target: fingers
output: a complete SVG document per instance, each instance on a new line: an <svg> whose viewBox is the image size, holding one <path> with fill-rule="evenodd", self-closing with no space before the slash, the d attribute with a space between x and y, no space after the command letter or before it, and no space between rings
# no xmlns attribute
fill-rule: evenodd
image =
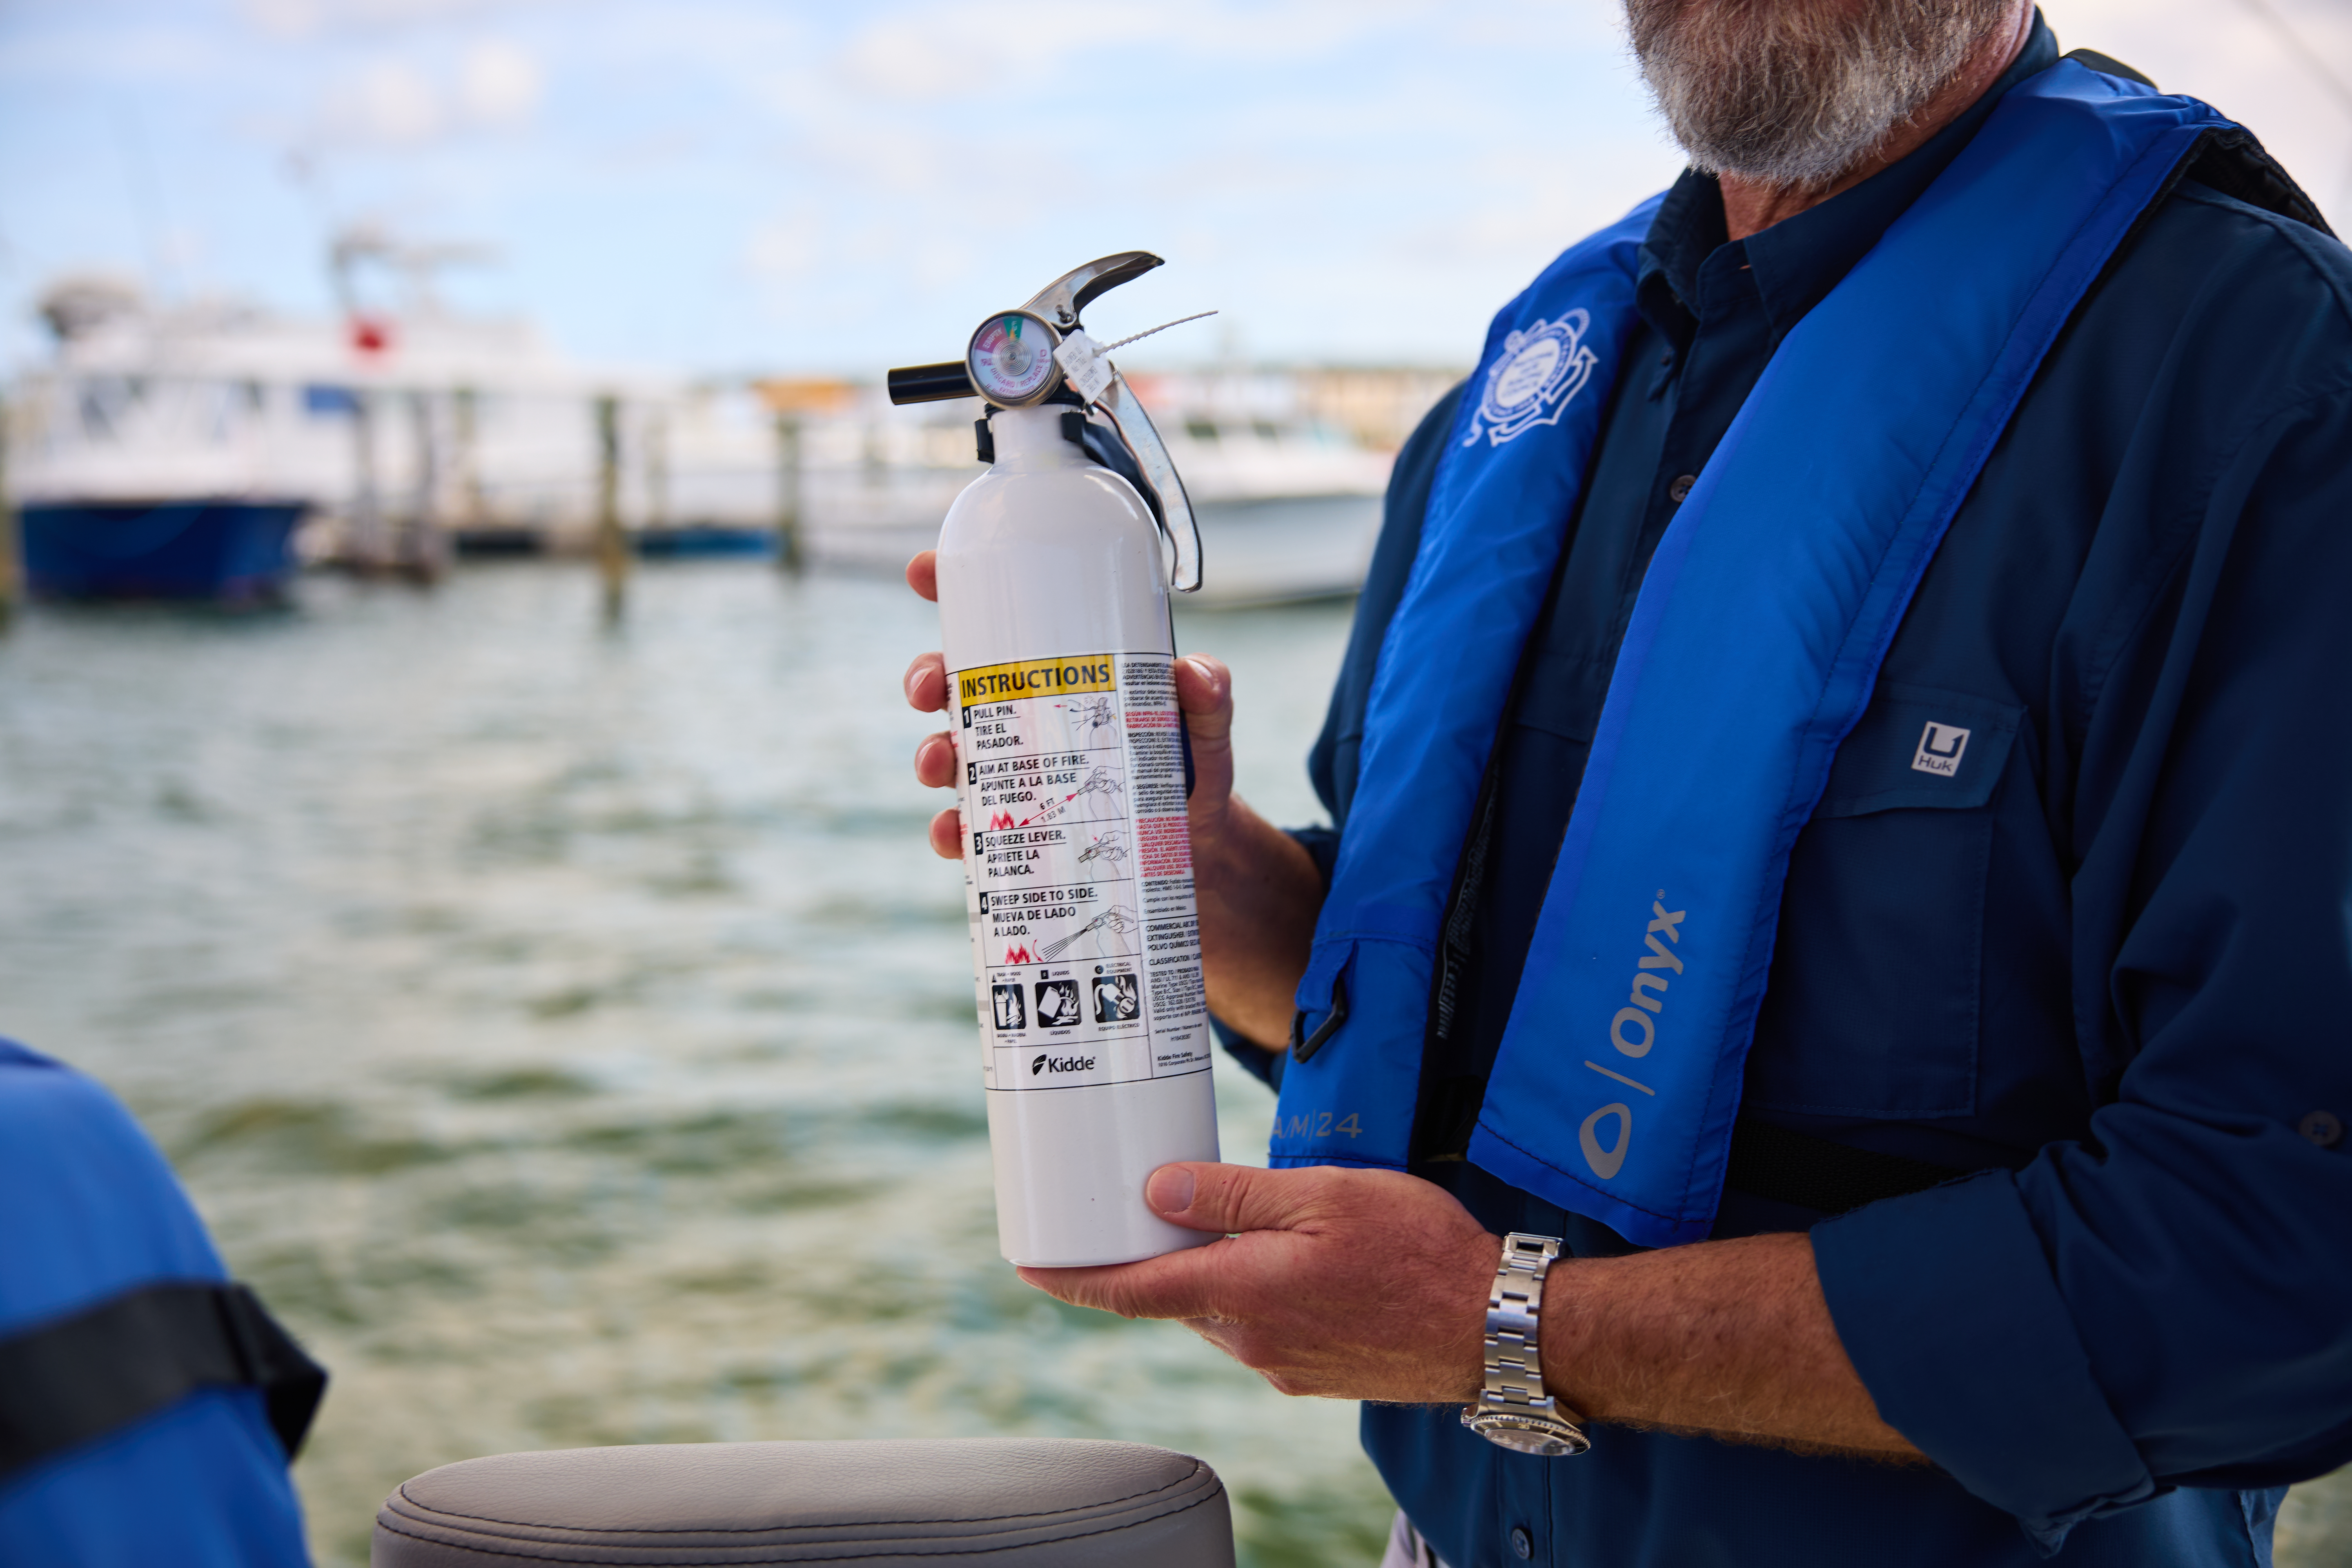
<svg viewBox="0 0 2352 1568"><path fill-rule="evenodd" d="M1023 1268L1017 1270L1024 1281L1067 1303L1131 1318L1197 1320L1217 1318L1224 1245L1191 1248L1137 1263L1107 1267L1062 1268Z"/></svg>
<svg viewBox="0 0 2352 1568"><path fill-rule="evenodd" d="M1189 1163L1160 1166L1147 1182L1146 1201L1166 1219L1187 1227L1226 1234L1297 1228L1302 1221L1320 1214L1326 1207L1333 1173L1324 1170L1276 1170L1216 1163Z"/></svg>
<svg viewBox="0 0 2352 1568"><path fill-rule="evenodd" d="M929 824L929 834L930 846L936 855L945 859L961 860L962 854L962 829L961 813L951 806L938 813Z"/></svg>
<svg viewBox="0 0 2352 1568"><path fill-rule="evenodd" d="M918 553L908 562L905 574L907 583L917 595L927 601L936 602L938 597L936 561L936 551L926 550Z"/></svg>
<svg viewBox="0 0 2352 1568"><path fill-rule="evenodd" d="M929 788L951 787L955 782L956 752L951 735L947 731L940 731L925 737L918 744L914 757L914 770L919 783Z"/></svg>
<svg viewBox="0 0 2352 1568"><path fill-rule="evenodd" d="M919 711L942 711L947 706L947 684L942 654L935 651L921 654L910 663L902 679L903 689L908 704Z"/></svg>

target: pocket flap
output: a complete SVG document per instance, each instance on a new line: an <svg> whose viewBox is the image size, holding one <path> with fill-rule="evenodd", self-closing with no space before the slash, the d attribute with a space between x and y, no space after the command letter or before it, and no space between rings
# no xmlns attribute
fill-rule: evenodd
<svg viewBox="0 0 2352 1568"><path fill-rule="evenodd" d="M1895 808L1966 808L1986 804L2004 767L2025 712L2021 704L2004 703L1935 688L1881 681L1864 714L1840 748L1814 818L1854 816Z"/></svg>

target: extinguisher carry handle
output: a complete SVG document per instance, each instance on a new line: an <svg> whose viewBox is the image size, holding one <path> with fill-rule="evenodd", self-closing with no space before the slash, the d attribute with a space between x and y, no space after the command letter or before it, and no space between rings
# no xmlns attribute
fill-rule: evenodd
<svg viewBox="0 0 2352 1568"><path fill-rule="evenodd" d="M1165 264L1163 258L1146 251L1117 253L1091 261L1062 276L1039 292L1021 309L1054 323L1065 331L1078 326L1083 308L1102 294Z"/></svg>
<svg viewBox="0 0 2352 1568"><path fill-rule="evenodd" d="M1202 582L1202 544L1197 521L1177 470L1150 418L1123 378L1112 368L1108 381L1093 404L1109 421L1130 452L1160 503L1159 523L1172 553L1170 586L1181 593L1197 592Z"/></svg>

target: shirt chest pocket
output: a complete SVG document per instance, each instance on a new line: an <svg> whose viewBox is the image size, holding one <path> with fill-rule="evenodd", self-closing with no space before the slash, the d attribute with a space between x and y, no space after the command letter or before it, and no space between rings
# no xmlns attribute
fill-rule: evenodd
<svg viewBox="0 0 2352 1568"><path fill-rule="evenodd" d="M1791 854L1769 980L1747 1069L1745 1104L1759 1109L1820 1115L1912 1119L1968 1115L1975 1110L1986 884L1993 833L1995 792L2010 761L2024 709L1940 689L1882 682L1864 718L1840 749L1824 795Z"/></svg>

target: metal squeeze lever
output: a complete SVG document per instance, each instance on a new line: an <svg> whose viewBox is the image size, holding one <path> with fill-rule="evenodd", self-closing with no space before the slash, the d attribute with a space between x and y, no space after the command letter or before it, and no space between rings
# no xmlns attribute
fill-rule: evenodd
<svg viewBox="0 0 2352 1568"><path fill-rule="evenodd" d="M1050 401L1066 384L1107 420L1132 457L1158 504L1156 520L1171 552L1171 585L1178 592L1195 592L1202 584L1202 553L1198 525L1179 475L1148 416L1101 346L1085 333L1079 316L1085 306L1110 289L1165 264L1152 253L1133 250L1099 258L1064 274L1018 309L990 317L972 335L964 361L893 369L887 374L890 401L900 405L979 395L996 407L1031 407Z"/></svg>

